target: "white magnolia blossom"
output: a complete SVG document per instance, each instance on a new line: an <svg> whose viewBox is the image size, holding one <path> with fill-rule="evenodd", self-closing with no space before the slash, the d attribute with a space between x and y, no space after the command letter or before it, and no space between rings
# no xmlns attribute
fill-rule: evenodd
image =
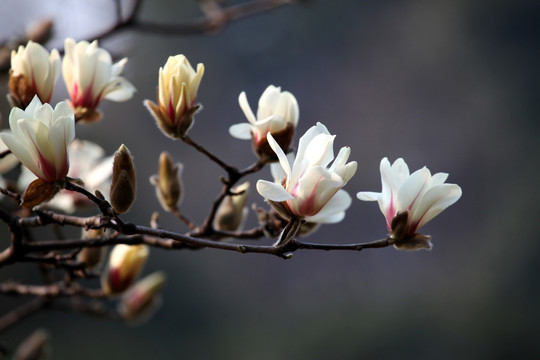
<svg viewBox="0 0 540 360"><path fill-rule="evenodd" d="M81 179L84 183L85 188L93 194L97 189L106 197L111 184L113 156L104 157L105 153L104 149L100 146L92 142L83 140L76 139L69 145L68 152L70 162L68 177ZM56 195L48 204L49 207L62 210L67 213L73 213L82 205L89 205L94 204L87 197L77 192L64 190ZM18 180L18 188L25 189L36 177L26 167L22 167L22 170Z"/></svg>
<svg viewBox="0 0 540 360"><path fill-rule="evenodd" d="M354 161L347 163L350 153L350 147L343 147L330 167L327 167L334 158L333 145L335 135L331 135L323 124L318 123L309 129L300 139L296 157L293 162L289 160L269 132L267 136L269 144L277 155L284 177L279 176L275 168L273 172L275 177L282 177L274 182L259 180L257 184L257 191L265 198L284 207L289 214L293 216L303 217L307 222L334 223L343 220L344 212L350 205L351 200L349 195L340 189L355 175L358 164Z"/></svg>
<svg viewBox="0 0 540 360"><path fill-rule="evenodd" d="M294 95L287 91L282 92L280 87L269 85L261 96L258 104L257 115L256 118L248 102L246 93L242 92L239 96L239 103L249 123L244 123L236 124L230 127L229 132L232 136L241 139L252 139L256 145L266 141L266 134L269 133L275 134L286 129L290 125L293 131L297 126L299 115L299 109L298 104Z"/></svg>
<svg viewBox="0 0 540 360"><path fill-rule="evenodd" d="M13 50L11 54L11 68L12 72L11 76L16 76L23 75L26 79L27 83L31 86L42 102L49 102L51 98L56 80L58 79L60 72L60 57L58 52L55 48L50 53L41 45L30 40L26 46L20 45L17 51Z"/></svg>
<svg viewBox="0 0 540 360"><path fill-rule="evenodd" d="M11 132L0 132L0 137L15 156L31 171L39 178L48 182L64 179L69 169L69 162L67 150L68 145L72 142L75 136L74 113L65 102L58 103L54 109L48 104L42 104L36 95L26 109L13 108L9 117Z"/></svg>
<svg viewBox="0 0 540 360"><path fill-rule="evenodd" d="M389 160L385 156L380 164L382 187L382 192L360 192L356 195L360 200L369 201L378 201L381 211L386 219L387 228L391 232L392 219L400 212L408 211L408 215L405 236L412 236L424 225L449 206L455 203L462 196L462 190L458 185L445 183L448 173L437 173L432 176L428 168L424 167L410 174L408 166L402 158L397 159L391 166Z"/></svg>
<svg viewBox="0 0 540 360"><path fill-rule="evenodd" d="M74 107L79 107L95 109L103 98L118 102L127 100L131 98L136 90L132 84L120 75L128 58L124 58L118 62L113 64L111 56L106 50L99 48L96 40L91 43L84 41L77 42L70 38L65 39L65 55L62 64L62 69L63 77L69 93L71 101Z"/></svg>

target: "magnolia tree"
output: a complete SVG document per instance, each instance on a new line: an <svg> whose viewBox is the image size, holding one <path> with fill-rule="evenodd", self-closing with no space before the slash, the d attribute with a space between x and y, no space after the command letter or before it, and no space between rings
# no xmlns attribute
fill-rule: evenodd
<svg viewBox="0 0 540 360"><path fill-rule="evenodd" d="M164 152L159 156L159 172L150 179L163 210L172 213L190 229L182 233L160 228L156 212L148 226L125 221L122 215L136 205L137 176L133 159L127 146L121 144L114 155L107 157L99 144L77 138L77 126L90 126L102 117L99 108L102 101L129 101L136 88L121 74L127 58L114 63L110 54L96 42L76 41L68 37L65 41L63 59L57 50L48 51L37 43L30 41L12 52L8 97L13 107L9 115L9 129L0 133L2 150L0 168L2 174L20 165L20 176L17 182L0 179L2 199L0 218L11 234L9 245L0 251L0 267L31 262L55 271L44 276L42 285L30 285L8 280L0 284L1 294L27 294L35 297L25 310L0 319L0 328L5 328L23 317L62 298L71 310L99 313L132 322L148 318L156 308L166 276L163 272L140 275L153 246L173 250L207 248L244 253L261 253L289 259L296 250L358 250L392 246L400 250L432 249L431 237L420 232L423 226L461 197L459 185L446 183L447 173L432 173L425 167L411 173L404 160L383 158L380 163L382 190L378 192L345 190L348 182L357 172L357 162L351 159L351 147L342 147L335 156L333 143L336 136L323 123L315 123L295 142L295 132L300 116L296 96L270 84L259 98L257 108L252 108L245 93L239 94L238 102L248 122L232 125L229 130L231 136L249 141L258 161L243 170L226 162L188 135L202 106L197 102L198 89L204 85L204 64L193 67L183 54L171 54L161 69L155 69L158 88L157 99L144 101L144 105L164 136L193 147L222 168L221 189L202 224L190 221L179 206L184 190L182 179L183 165ZM304 241L321 225L338 223L345 218L347 209L359 201L377 201L384 218L381 222L382 239L365 243L341 244ZM28 229L59 225L81 228L81 236L75 239L33 238ZM256 172L270 166L272 179L262 177L255 183L256 195L265 199L269 206L248 208L251 185L242 179ZM56 81L61 73L70 99L50 104ZM259 226L243 230L244 219L250 209L256 213ZM101 288L87 288L80 279L101 278ZM95 215L83 217L76 213L83 207L95 209ZM260 244L245 244L244 239L262 239ZM96 301L116 305L95 307ZM34 344L45 336L37 332Z"/></svg>

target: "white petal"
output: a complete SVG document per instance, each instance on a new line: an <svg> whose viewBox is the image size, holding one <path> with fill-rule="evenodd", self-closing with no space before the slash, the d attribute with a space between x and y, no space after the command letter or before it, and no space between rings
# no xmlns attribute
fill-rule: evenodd
<svg viewBox="0 0 540 360"><path fill-rule="evenodd" d="M352 202L350 195L344 190L339 190L328 202L322 209L319 213L313 216L306 218L306 221L312 222L325 223L335 223L339 222L344 218L345 214L345 210L349 208Z"/></svg>
<svg viewBox="0 0 540 360"><path fill-rule="evenodd" d="M431 186L434 186L442 184L447 180L449 174L447 173L437 173L433 175L431 181Z"/></svg>
<svg viewBox="0 0 540 360"><path fill-rule="evenodd" d="M417 228L420 228L445 209L456 202L462 196L462 190L457 184L442 184L431 188L426 192L420 201L418 208L413 214L412 218L415 220L421 219Z"/></svg>
<svg viewBox="0 0 540 360"><path fill-rule="evenodd" d="M411 175L407 179L400 188L398 192L397 199L397 204L396 206L398 211L410 211L417 202L424 191L426 191L429 185L429 180L431 175L428 169L424 167L424 168L418 170Z"/></svg>
<svg viewBox="0 0 540 360"><path fill-rule="evenodd" d="M19 160L33 172L38 176L43 177L43 174L41 170L37 165L37 160L34 152L28 150L27 144L22 142L12 134L3 132L0 136L4 143L9 147L12 152Z"/></svg>
<svg viewBox="0 0 540 360"><path fill-rule="evenodd" d="M253 112L247 100L247 97L244 91L239 96L239 104L245 115L247 119L251 124L255 124L257 121Z"/></svg>
<svg viewBox="0 0 540 360"><path fill-rule="evenodd" d="M136 89L129 81L122 77L117 77L114 81L110 83L105 87L104 94L105 94L104 98L112 101L119 102L125 101L131 99Z"/></svg>
<svg viewBox="0 0 540 360"><path fill-rule="evenodd" d="M274 139L271 134L272 133L267 133L267 139L270 146L276 154L283 169L287 175L288 176L286 177L291 178L291 171L289 163L287 157L279 145ZM288 178L288 183L289 183L289 179Z"/></svg>
<svg viewBox="0 0 540 360"><path fill-rule="evenodd" d="M336 135L319 134L312 139L307 145L303 154L303 157L307 159L311 165L317 165L325 167L332 161L334 157L333 148L333 142Z"/></svg>
<svg viewBox="0 0 540 360"><path fill-rule="evenodd" d="M241 123L233 125L229 128L229 134L234 137L240 139L247 140L251 139L251 130L252 126L250 124L246 123Z"/></svg>
<svg viewBox="0 0 540 360"><path fill-rule="evenodd" d="M379 201L381 198L381 193L375 192L371 192L365 191L363 192L359 192L357 193L357 197L359 200L366 201Z"/></svg>
<svg viewBox="0 0 540 360"><path fill-rule="evenodd" d="M274 162L270 164L270 170L274 180L274 182L281 184L281 182L287 175L280 164ZM287 159L290 165L294 160L294 154L290 153L288 154L287 155Z"/></svg>
<svg viewBox="0 0 540 360"><path fill-rule="evenodd" d="M286 191L281 185L271 182L264 180L258 180L256 187L260 195L269 200L279 202L293 199L293 196Z"/></svg>

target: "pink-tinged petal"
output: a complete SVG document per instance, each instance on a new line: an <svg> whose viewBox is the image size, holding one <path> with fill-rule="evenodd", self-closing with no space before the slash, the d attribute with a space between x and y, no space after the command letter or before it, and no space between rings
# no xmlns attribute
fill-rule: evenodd
<svg viewBox="0 0 540 360"><path fill-rule="evenodd" d="M425 193L418 205L418 207L412 215L412 219L418 222L416 229L416 231L448 207L456 202L462 196L462 190L457 184L442 184L431 188Z"/></svg>
<svg viewBox="0 0 540 360"><path fill-rule="evenodd" d="M247 119L251 124L256 124L257 120L250 106L249 105L245 92L242 92L239 96L239 104Z"/></svg>
<svg viewBox="0 0 540 360"><path fill-rule="evenodd" d="M247 123L241 123L233 125L229 128L229 134L234 137L240 139L247 140L251 139L251 127L252 126Z"/></svg>
<svg viewBox="0 0 540 360"><path fill-rule="evenodd" d="M73 118L65 117L57 119L53 126L50 130L48 139L53 149L58 178L62 178L66 176L68 172L69 166L67 151L67 146L74 138L74 122Z"/></svg>
<svg viewBox="0 0 540 360"><path fill-rule="evenodd" d="M339 190L316 215L305 218L307 222L327 223L335 223L339 222L343 219L345 215L345 211L351 206L352 200L350 196L347 192L343 190Z"/></svg>
<svg viewBox="0 0 540 360"><path fill-rule="evenodd" d="M399 188L394 187L396 182L394 179L394 175L390 163L386 157L381 160L380 167L381 178L382 188L379 204L381 211L385 216L388 222L392 219L396 212L397 193Z"/></svg>
<svg viewBox="0 0 540 360"><path fill-rule="evenodd" d="M423 192L429 187L429 183L431 175L428 169L424 167L423 169L418 170L408 177L402 185L399 190L397 196L397 203L396 207L398 211L411 211L420 197Z"/></svg>
<svg viewBox="0 0 540 360"><path fill-rule="evenodd" d="M271 182L264 180L258 180L256 187L260 195L267 199L272 201L279 202L288 200L293 199L293 196L286 191L281 185Z"/></svg>
<svg viewBox="0 0 540 360"><path fill-rule="evenodd" d="M343 185L343 181L339 176L325 168L321 167L309 167L303 176L298 180L298 186L290 193L296 198L288 204L297 211L296 215L303 216L312 216L319 212L339 189Z"/></svg>
<svg viewBox="0 0 540 360"><path fill-rule="evenodd" d="M272 136L270 132L267 135L267 139L269 144L272 149L276 154L283 169L287 175L288 178L292 177L291 176L291 171L290 167L289 162L285 154L279 145Z"/></svg>

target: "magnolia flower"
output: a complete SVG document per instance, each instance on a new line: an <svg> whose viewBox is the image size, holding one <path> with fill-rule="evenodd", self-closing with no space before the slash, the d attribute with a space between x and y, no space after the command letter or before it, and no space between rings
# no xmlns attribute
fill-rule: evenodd
<svg viewBox="0 0 540 360"><path fill-rule="evenodd" d="M18 104L17 105L24 108L29 104L36 94L43 103L50 101L53 91L55 82L58 78L60 70L60 57L58 52L55 48L49 55L49 52L39 44L30 40L26 46L19 46L17 51L13 50L11 54L11 68L9 84L11 94Z"/></svg>
<svg viewBox="0 0 540 360"><path fill-rule="evenodd" d="M236 124L230 127L229 132L232 136L241 139L252 139L253 146L254 150L259 157L275 159L275 154L269 146L267 140L267 133L271 133L273 137L282 149L286 152L288 151L298 122L299 110L297 102L294 96L289 92L285 91L281 92L281 88L270 85L264 92L259 100L256 118L249 104L245 92L242 92L239 97L239 103L249 123L244 123Z"/></svg>
<svg viewBox="0 0 540 360"><path fill-rule="evenodd" d="M351 200L349 195L340 189L355 175L358 164L354 161L347 163L350 153L350 147L342 147L331 167L327 167L334 158L333 149L333 142L336 135L331 135L323 124L318 123L304 134L300 140L296 157L291 164L273 137L271 133L267 134L268 143L275 152L285 175L278 183L261 180L257 181L257 191L264 197L281 213L288 217L302 217L307 222L319 222L334 223L342 220L344 211L350 204Z"/></svg>
<svg viewBox="0 0 540 360"><path fill-rule="evenodd" d="M47 103L42 104L36 95L26 109L13 108L9 117L11 132L0 132L0 137L16 157L31 171L39 178L46 182L52 182L66 178L69 168L69 162L67 152L67 148L75 136L74 114L65 102L58 103L54 109Z"/></svg>
<svg viewBox="0 0 540 360"><path fill-rule="evenodd" d="M108 193L111 183L113 156L104 157L105 153L104 149L92 142L83 140L76 139L68 146L68 153L71 164L67 175L72 178L77 178L82 180L86 189L92 193L97 190L104 194ZM48 206L65 211L67 213L72 213L82 206L95 204L85 196L77 192L65 190L55 196L48 204ZM36 177L26 167L22 167L21 175L19 176L18 185L20 189L25 189Z"/></svg>
<svg viewBox="0 0 540 360"><path fill-rule="evenodd" d="M183 137L192 125L194 113L200 108L195 105L198 90L204 71L204 66L201 62L197 66L197 71L194 70L187 59L183 54L169 57L164 67L160 67L159 74L158 101L158 105L149 100L144 101L146 106L156 120L159 127L165 135L173 138Z"/></svg>
<svg viewBox="0 0 540 360"><path fill-rule="evenodd" d="M104 292L108 294L116 294L125 291L135 280L146 262L149 255L149 251L148 246L143 244L137 245L118 244L112 249L109 259L108 269L103 274L101 281Z"/></svg>
<svg viewBox="0 0 540 360"><path fill-rule="evenodd" d="M136 90L134 86L124 78L119 76L128 58L124 58L113 65L111 56L106 50L99 48L97 40L90 43L86 41L81 41L77 43L71 38L65 39L65 55L62 64L62 71L64 80L68 90L73 107L91 110L95 109L103 98L118 102L127 100L131 98Z"/></svg>
<svg viewBox="0 0 540 360"><path fill-rule="evenodd" d="M445 173L437 173L432 176L426 166L410 175L408 166L402 158L397 159L391 166L389 161L386 157L381 160L380 166L382 189L381 193L373 192L360 192L356 195L360 200L369 201L378 201L381 210L386 219L387 229L391 234L391 238L396 241L396 246L410 249L412 245L403 240L413 240L412 248L430 248L429 237L416 233L420 228L449 206L455 203L462 196L462 190L458 185L444 183L449 175Z"/></svg>

